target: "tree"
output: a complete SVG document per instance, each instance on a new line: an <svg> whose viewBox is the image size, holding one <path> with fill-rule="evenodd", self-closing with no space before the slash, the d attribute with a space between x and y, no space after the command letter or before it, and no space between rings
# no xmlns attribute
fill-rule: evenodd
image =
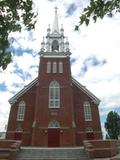
<svg viewBox="0 0 120 160"><path fill-rule="evenodd" d="M9 33L12 32L21 31L22 25L24 24L28 30L34 29L35 24L36 22L35 17L36 19L37 14L32 11L33 1L31 0L0 0L0 67L2 67L2 69L6 69L7 65L11 62L12 58L12 56L9 48L10 46L10 44L8 40Z"/></svg>
<svg viewBox="0 0 120 160"><path fill-rule="evenodd" d="M84 22L87 25L89 25L90 19L91 17L95 23L97 20L97 18L101 18L102 19L105 15L109 15L107 16L112 17L115 13L120 12L120 0L90 0L90 1L89 5L85 8L84 9L80 17L79 23L80 24L76 25L75 29L78 30L81 24L82 25Z"/></svg>
<svg viewBox="0 0 120 160"><path fill-rule="evenodd" d="M113 111L110 111L107 116L107 118L105 124L105 128L107 132L109 138L114 139L118 139L118 137L120 134L120 116L117 112Z"/></svg>

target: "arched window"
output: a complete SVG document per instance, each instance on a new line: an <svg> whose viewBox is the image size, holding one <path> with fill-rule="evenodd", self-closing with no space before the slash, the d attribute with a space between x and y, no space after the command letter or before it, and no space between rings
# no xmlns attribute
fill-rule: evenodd
<svg viewBox="0 0 120 160"><path fill-rule="evenodd" d="M58 82L56 81L52 81L49 86L49 108L59 108L60 106L60 87Z"/></svg>
<svg viewBox="0 0 120 160"><path fill-rule="evenodd" d="M54 120L50 121L50 123L48 124L48 128L60 128L60 126L58 122L55 120Z"/></svg>
<svg viewBox="0 0 120 160"><path fill-rule="evenodd" d="M87 127L86 129L85 127L85 132L93 132L93 129L91 127Z"/></svg>
<svg viewBox="0 0 120 160"><path fill-rule="evenodd" d="M86 134L86 139L89 140L93 140L94 138L94 133L92 128L91 127L87 127L85 130Z"/></svg>
<svg viewBox="0 0 120 160"><path fill-rule="evenodd" d="M16 129L16 132L22 132L23 130L21 126L22 125L18 125Z"/></svg>
<svg viewBox="0 0 120 160"><path fill-rule="evenodd" d="M51 62L47 62L47 73L51 73Z"/></svg>
<svg viewBox="0 0 120 160"><path fill-rule="evenodd" d="M57 40L54 40L52 43L52 51L59 51L59 45Z"/></svg>
<svg viewBox="0 0 120 160"><path fill-rule="evenodd" d="M25 110L25 102L23 101L22 100L19 104L17 116L17 120L19 121L23 121L24 120Z"/></svg>
<svg viewBox="0 0 120 160"><path fill-rule="evenodd" d="M55 62L53 62L53 73L56 73L57 71L57 63Z"/></svg>
<svg viewBox="0 0 120 160"><path fill-rule="evenodd" d="M61 62L59 62L59 73L63 73L63 63Z"/></svg>
<svg viewBox="0 0 120 160"><path fill-rule="evenodd" d="M84 111L85 121L91 121L92 119L91 109L90 104L87 100L85 103L84 101L83 108L84 106Z"/></svg>

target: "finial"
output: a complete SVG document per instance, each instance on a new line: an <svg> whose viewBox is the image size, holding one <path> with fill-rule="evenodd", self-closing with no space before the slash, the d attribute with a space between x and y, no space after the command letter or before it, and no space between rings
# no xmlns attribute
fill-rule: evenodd
<svg viewBox="0 0 120 160"><path fill-rule="evenodd" d="M65 44L66 48L66 52L70 51L69 50L69 46L68 37L66 37L66 40Z"/></svg>
<svg viewBox="0 0 120 160"><path fill-rule="evenodd" d="M66 41L68 44L68 37L66 37Z"/></svg>
<svg viewBox="0 0 120 160"><path fill-rule="evenodd" d="M45 38L43 35L43 43Z"/></svg>
<svg viewBox="0 0 120 160"><path fill-rule="evenodd" d="M41 51L44 51L45 44L44 37L43 38L43 42L41 44Z"/></svg>
<svg viewBox="0 0 120 160"><path fill-rule="evenodd" d="M47 33L49 36L51 29L50 28L50 24L48 26Z"/></svg>
<svg viewBox="0 0 120 160"><path fill-rule="evenodd" d="M61 24L61 30L60 28L61 34L62 36L64 33L63 24Z"/></svg>

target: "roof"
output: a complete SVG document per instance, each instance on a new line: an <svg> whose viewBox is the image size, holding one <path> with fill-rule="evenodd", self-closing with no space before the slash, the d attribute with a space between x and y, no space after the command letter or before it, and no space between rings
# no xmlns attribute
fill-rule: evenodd
<svg viewBox="0 0 120 160"><path fill-rule="evenodd" d="M74 84L79 88L87 95L90 97L95 104L99 104L100 102L100 100L92 93L84 86L81 84L76 80L72 77L72 80L73 84Z"/></svg>
<svg viewBox="0 0 120 160"><path fill-rule="evenodd" d="M36 78L31 82L27 85L15 95L11 98L9 99L9 103L12 104L14 104L20 96L21 96L25 93L35 85L36 85L38 81L38 77Z"/></svg>
<svg viewBox="0 0 120 160"><path fill-rule="evenodd" d="M27 85L15 95L10 99L9 98L9 103L12 104L14 104L20 96L21 96L25 93L35 85L38 83L38 77L36 78L31 82ZM87 95L92 99L95 104L99 104L100 102L100 100L86 88L86 87L81 84L76 80L72 77L72 81L74 85L75 85Z"/></svg>

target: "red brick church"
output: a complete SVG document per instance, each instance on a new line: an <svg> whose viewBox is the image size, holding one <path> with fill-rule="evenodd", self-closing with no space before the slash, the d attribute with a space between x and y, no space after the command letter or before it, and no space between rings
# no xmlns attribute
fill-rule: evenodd
<svg viewBox="0 0 120 160"><path fill-rule="evenodd" d="M11 107L8 124L6 139L15 140L22 140L22 145L25 146L59 147L66 146L79 146L83 145L83 140L100 139L102 138L102 135L98 107L100 100L93 94L77 81L73 78L71 74L70 57L71 53L69 49L69 43L67 39L64 35L64 30L62 26L59 30L57 10L55 10L55 16L52 30L48 26L46 39L41 44L40 57L40 61L38 77L26 86L14 96L9 100Z"/></svg>

